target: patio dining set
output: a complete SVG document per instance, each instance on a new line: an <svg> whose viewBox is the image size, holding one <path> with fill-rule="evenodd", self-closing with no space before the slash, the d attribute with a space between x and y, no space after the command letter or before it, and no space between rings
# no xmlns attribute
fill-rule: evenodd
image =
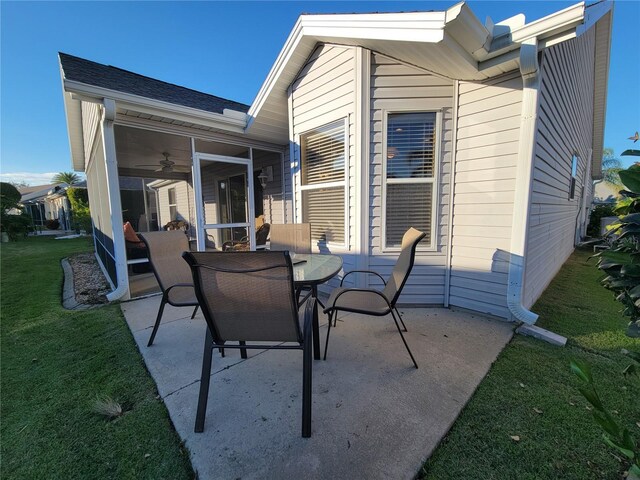
<svg viewBox="0 0 640 480"><path fill-rule="evenodd" d="M241 358L246 359L248 350L303 350L302 437L311 437L312 362L321 358L319 328L319 307L329 317L323 357L326 361L331 329L336 326L338 311L378 316L391 315L414 367L418 366L403 333L408 331L396 304L413 267L417 245L426 235L411 227L403 236L401 250L390 277L386 280L375 271L357 270L344 273L339 286L333 290L325 304L318 296L318 287L340 273L343 265L341 257L336 255L311 253L310 238L306 245L295 232L308 231L308 226L297 224L289 227L293 233L282 235L282 241L271 242L270 249L255 251L190 252L188 237L181 231L148 232L139 235L147 248L149 261L162 291L162 296L155 323L147 345L151 347L158 332L165 305L194 308L192 319L201 308L207 327L205 336L195 432L204 430L213 355L216 351L224 357L226 349L239 349ZM383 282L384 289L347 287L343 284L350 275L374 275Z"/></svg>

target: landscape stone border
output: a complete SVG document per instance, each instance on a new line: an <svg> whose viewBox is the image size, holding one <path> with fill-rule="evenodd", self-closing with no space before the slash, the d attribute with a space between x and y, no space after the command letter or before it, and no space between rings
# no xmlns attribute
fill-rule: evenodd
<svg viewBox="0 0 640 480"><path fill-rule="evenodd" d="M85 310L93 308L101 305L94 305L79 303L75 296L74 280L73 275L73 270L67 258L61 259L61 265L64 273L64 277L62 297L62 304L65 309L72 310Z"/></svg>

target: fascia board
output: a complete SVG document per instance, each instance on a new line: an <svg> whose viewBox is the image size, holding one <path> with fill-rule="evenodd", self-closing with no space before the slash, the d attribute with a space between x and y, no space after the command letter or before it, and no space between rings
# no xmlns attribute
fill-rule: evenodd
<svg viewBox="0 0 640 480"><path fill-rule="evenodd" d="M303 17L299 17L284 45L261 87L248 112L249 122L248 120L247 129L250 127L258 113L274 87L277 81L290 59L303 36L301 22Z"/></svg>
<svg viewBox="0 0 640 480"><path fill-rule="evenodd" d="M64 86L64 72L59 62L59 67L61 82L65 115L67 126L67 133L71 155L71 161L74 171L84 172L85 163L84 152L84 145L82 119L81 102L73 99L71 94L66 92Z"/></svg>
<svg viewBox="0 0 640 480"><path fill-rule="evenodd" d="M578 36L588 30L598 22L602 17L613 9L613 2L609 0L604 0L596 4L590 6L585 9L584 21L583 24L578 27L576 32Z"/></svg>
<svg viewBox="0 0 640 480"><path fill-rule="evenodd" d="M408 13L349 14L329 15L304 15L300 16L266 78L248 112L249 119L246 129L248 130L274 88L290 60L304 37L321 39L326 42L341 43L344 39L406 41L430 43L436 43L442 41L444 34L445 12L410 12Z"/></svg>
<svg viewBox="0 0 640 480"><path fill-rule="evenodd" d="M334 38L337 44L342 39L409 41L427 43L438 43L442 38L446 12L408 12L406 13L349 14L343 15L324 15L302 16L301 23L304 35L315 37Z"/></svg>
<svg viewBox="0 0 640 480"><path fill-rule="evenodd" d="M136 95L126 93L65 79L64 84L65 91L101 99L110 98L117 102L118 107L129 109L152 115L163 116L168 116L177 120L198 124L205 126L242 133L246 125L246 114L239 112L234 112L231 116L209 112L190 107L181 106Z"/></svg>
<svg viewBox="0 0 640 480"><path fill-rule="evenodd" d="M69 93L63 93L64 97L64 105L67 124L67 132L71 155L71 162L74 171L84 172L85 161L84 152L84 144L82 119L81 102L73 99Z"/></svg>

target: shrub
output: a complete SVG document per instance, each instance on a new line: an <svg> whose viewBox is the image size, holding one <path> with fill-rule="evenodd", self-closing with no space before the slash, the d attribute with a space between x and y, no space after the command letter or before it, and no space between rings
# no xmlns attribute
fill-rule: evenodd
<svg viewBox="0 0 640 480"><path fill-rule="evenodd" d="M594 207L590 215L590 220L587 229L587 235L593 238L597 238L601 237L601 233L600 229L601 223L601 219L604 217L615 216L614 209L616 205L602 204Z"/></svg>
<svg viewBox="0 0 640 480"><path fill-rule="evenodd" d="M626 190L622 190L623 199L619 201L613 213L619 216L619 220L607 234L612 240L610 248L594 256L598 257L598 268L604 271L606 276L602 281L603 285L614 293L616 300L624 306L623 315L630 317L630 322L627 334L634 337L640 337L640 165L634 165L629 168L619 172L620 178Z"/></svg>
<svg viewBox="0 0 640 480"><path fill-rule="evenodd" d="M32 219L27 213L23 212L17 215L4 215L2 219L2 231L6 231L10 240L16 240L27 235L32 226Z"/></svg>
<svg viewBox="0 0 640 480"><path fill-rule="evenodd" d="M71 208L72 213L73 225L76 230L85 230L88 234L91 230L91 221L88 194L87 189L71 187L67 189L67 195Z"/></svg>

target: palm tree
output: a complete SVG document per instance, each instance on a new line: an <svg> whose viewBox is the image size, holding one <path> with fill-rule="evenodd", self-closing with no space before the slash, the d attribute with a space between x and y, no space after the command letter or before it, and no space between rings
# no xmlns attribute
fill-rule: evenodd
<svg viewBox="0 0 640 480"><path fill-rule="evenodd" d="M623 187L618 174L618 173L622 168L622 162L616 157L612 148L603 148L602 168L603 180L606 184L616 187Z"/></svg>
<svg viewBox="0 0 640 480"><path fill-rule="evenodd" d="M72 172L58 172L52 179L52 183L65 183L69 185L73 185L80 182L80 177L76 173Z"/></svg>

